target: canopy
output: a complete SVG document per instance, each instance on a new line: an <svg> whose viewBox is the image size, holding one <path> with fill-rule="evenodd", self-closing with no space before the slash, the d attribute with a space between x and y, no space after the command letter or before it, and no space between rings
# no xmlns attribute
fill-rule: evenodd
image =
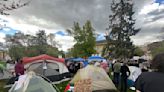
<svg viewBox="0 0 164 92"><path fill-rule="evenodd" d="M25 57L22 59L24 64L30 63L38 60L51 60L59 62L64 63L64 59L60 58L55 58L51 56L44 54L42 55L41 55L33 57Z"/></svg>

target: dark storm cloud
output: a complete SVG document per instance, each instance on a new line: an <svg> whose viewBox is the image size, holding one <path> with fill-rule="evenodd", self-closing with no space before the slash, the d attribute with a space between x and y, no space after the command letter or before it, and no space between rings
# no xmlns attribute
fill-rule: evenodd
<svg viewBox="0 0 164 92"><path fill-rule="evenodd" d="M31 0L33 1L29 4L30 5L22 8L23 9L15 10L18 12L15 12L14 17L17 17L18 19L22 19L28 23L26 24L31 24L39 26L43 26L47 28L52 28L56 27L52 24L55 23L59 26L63 27L65 29L72 27L74 21L76 22L80 22L81 26L82 25L87 21L85 20L91 20L92 23L96 31L103 32L107 31L104 29L108 28L109 21L108 17L111 13L110 9L110 5L112 0ZM143 7L145 3L146 3L151 0L134 0L135 4L134 8L137 14L140 9L140 7ZM29 16L34 16L39 19L43 19L50 22L48 23L51 25L38 25L40 24L36 21L31 21L31 19L29 19Z"/></svg>
<svg viewBox="0 0 164 92"><path fill-rule="evenodd" d="M108 0L33 0L29 6L28 6L23 9L15 10L23 13L21 14L16 14L17 12L16 11L15 16L14 17L18 16L19 19L21 15L22 17L25 21L30 23L34 23L34 22L28 20L31 20L24 16L34 16L38 18L53 22L65 28L66 29L72 27L74 20L75 22L79 22L83 25L86 21L87 20L91 20L95 29L98 31L104 31L108 26L108 18L110 10L110 1ZM53 28L53 25L52 26Z"/></svg>
<svg viewBox="0 0 164 92"><path fill-rule="evenodd" d="M91 20L92 23L96 31L101 33L105 33L106 29L107 28L109 23L109 18L107 17L111 14L110 5L112 0L32 0L32 2L27 6L20 9L16 10L11 14L13 18L17 19L18 20L23 20L28 24L30 24L40 26L43 28L51 28L49 29L58 28L55 26L58 26L64 29L67 29L72 27L73 26L73 22L79 22L82 26L86 21L87 20ZM143 7L151 2L155 1L153 0L133 0L134 2L135 17L137 21L136 22L136 27L141 28L141 30L138 36L143 37L146 35L150 35L154 33L154 29L155 30L160 30L159 24L153 23L153 26L151 27L146 27L143 25L149 24L157 20L157 21L164 17L160 16L160 14L163 14L163 11L154 11L145 16L139 15L139 13ZM39 21L33 21L35 20L31 19L31 15L32 16L36 18L47 22L48 25L40 23L37 22ZM152 18L152 21L146 21L148 20L142 21L145 20L143 19L156 14L159 15ZM157 34L158 31L156 31Z"/></svg>
<svg viewBox="0 0 164 92"><path fill-rule="evenodd" d="M148 15L156 15L154 16L164 14L164 9L162 10L155 10L148 13Z"/></svg>

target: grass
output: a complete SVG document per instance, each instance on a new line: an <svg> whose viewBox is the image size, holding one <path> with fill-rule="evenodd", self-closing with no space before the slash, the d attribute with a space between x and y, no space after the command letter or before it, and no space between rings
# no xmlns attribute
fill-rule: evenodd
<svg viewBox="0 0 164 92"><path fill-rule="evenodd" d="M70 81L67 81L63 82L59 84L56 85L59 90L61 91L59 92L64 92L64 91L66 87L69 82Z"/></svg>
<svg viewBox="0 0 164 92"><path fill-rule="evenodd" d="M8 92L8 89L5 89L4 87L6 84L8 80L0 80L0 92Z"/></svg>

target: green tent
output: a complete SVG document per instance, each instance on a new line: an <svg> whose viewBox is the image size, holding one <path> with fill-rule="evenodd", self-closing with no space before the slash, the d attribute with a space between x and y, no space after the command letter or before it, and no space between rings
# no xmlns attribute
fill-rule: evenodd
<svg viewBox="0 0 164 92"><path fill-rule="evenodd" d="M30 75L32 74L25 74L27 75L20 76L19 80L17 80L19 81L15 83L9 91L10 92L57 92L53 86L48 82L43 79L42 77L38 76L37 76L34 74Z"/></svg>

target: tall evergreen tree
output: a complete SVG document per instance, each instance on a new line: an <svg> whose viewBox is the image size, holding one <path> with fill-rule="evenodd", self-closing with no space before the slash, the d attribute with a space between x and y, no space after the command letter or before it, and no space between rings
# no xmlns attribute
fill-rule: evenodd
<svg viewBox="0 0 164 92"><path fill-rule="evenodd" d="M135 23L135 19L133 19L133 16L135 12L133 10L133 4L132 0L113 0L111 5L111 9L112 13L109 17L110 22L109 27L110 30L111 28L111 32L106 37L108 43L106 47L107 52L109 52L110 56L112 56L114 58L119 58L124 59L128 58L133 55L134 47L133 43L132 42L130 37L136 35L139 31L141 29L135 29L134 25Z"/></svg>

